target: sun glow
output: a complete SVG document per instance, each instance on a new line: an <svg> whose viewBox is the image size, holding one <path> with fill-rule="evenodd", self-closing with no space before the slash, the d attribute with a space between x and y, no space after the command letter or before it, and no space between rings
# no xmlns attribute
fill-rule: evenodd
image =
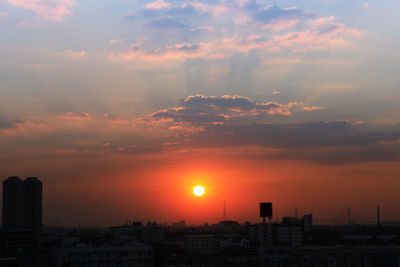
<svg viewBox="0 0 400 267"><path fill-rule="evenodd" d="M194 195L197 195L195 196L201 197L205 192L205 190L203 186L199 185L198 185L194 187L193 190Z"/></svg>

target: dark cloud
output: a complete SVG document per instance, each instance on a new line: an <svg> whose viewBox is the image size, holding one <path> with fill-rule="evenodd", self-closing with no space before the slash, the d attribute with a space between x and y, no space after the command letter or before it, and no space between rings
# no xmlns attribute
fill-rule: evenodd
<svg viewBox="0 0 400 267"><path fill-rule="evenodd" d="M250 110L256 107L257 103L253 101L246 97L240 96L228 96L228 95L220 97L209 96L199 95L193 95L186 98L185 100L181 101L182 105L187 107L191 107L200 108L213 106L224 109L233 108L239 108L243 110Z"/></svg>
<svg viewBox="0 0 400 267"><path fill-rule="evenodd" d="M241 156L248 157L253 157L261 159L289 159L306 160L328 164L336 164L353 163L373 161L400 161L400 132L371 132L360 126L347 121L335 121L333 122L323 122L288 124L283 125L273 124L229 125L215 125L207 127L206 130L196 133L191 141L193 146L198 147L233 148L234 147L256 147L256 149L248 154L245 153Z"/></svg>
<svg viewBox="0 0 400 267"><path fill-rule="evenodd" d="M287 124L283 125L277 124L262 124L240 125L223 125L211 126L207 129L207 133L200 134L196 137L199 143L204 144L213 144L225 146L232 146L255 145L278 148L314 148L337 147L347 146L348 147L374 145L383 141L395 140L400 138L400 133L369 133L361 130L359 126L354 126L350 122L344 121L337 121L333 122L323 122L309 123Z"/></svg>
<svg viewBox="0 0 400 267"><path fill-rule="evenodd" d="M179 123L184 122L192 124L210 124L221 123L238 119L258 116L267 114L270 115L289 115L292 113L292 109L303 104L300 102L293 102L284 105L276 102L271 102L259 103L246 97L236 95L232 96L227 95L219 97L215 96L193 95L180 102L180 106L168 109L158 111L145 118L147 120L171 119L173 123Z"/></svg>
<svg viewBox="0 0 400 267"><path fill-rule="evenodd" d="M303 160L325 164L345 164L376 161L400 161L400 127L383 130L370 130L373 128L360 122L343 121L288 123L271 122L271 115L290 115L294 112L306 112L301 102L282 104L274 102L258 102L243 96L215 96L193 95L180 101L176 107L160 110L142 118L136 119L134 124L106 113L100 117L83 112L79 113L70 113L36 124L23 121L0 119L0 129L18 129L7 132L13 136L11 142L1 144L3 152L21 149L25 151L41 149L45 155L55 154L62 155L87 152L96 153L111 153L154 156L182 151L186 153L214 149L228 157L264 160Z"/></svg>
<svg viewBox="0 0 400 267"><path fill-rule="evenodd" d="M400 161L400 131L372 131L360 122L341 121L297 123L282 124L276 123L266 123L268 115L289 115L297 111L306 110L301 102L289 103L285 105L274 102L261 103L242 96L224 96L220 97L199 95L192 95L181 101L179 106L158 111L144 118L145 122L155 125L153 121L163 121L158 127L166 127L171 130L184 130L176 132L175 138L167 141L179 143L178 147L180 146L193 149L209 148L214 149L237 149L241 152L233 155L246 158L271 159L288 159L305 160L327 164L336 164L366 162L371 161ZM262 118L257 123L250 117ZM246 151L249 146L251 150Z"/></svg>
<svg viewBox="0 0 400 267"><path fill-rule="evenodd" d="M11 129L16 128L17 124L22 123L23 123L22 121L18 120L13 120L0 117L0 130Z"/></svg>

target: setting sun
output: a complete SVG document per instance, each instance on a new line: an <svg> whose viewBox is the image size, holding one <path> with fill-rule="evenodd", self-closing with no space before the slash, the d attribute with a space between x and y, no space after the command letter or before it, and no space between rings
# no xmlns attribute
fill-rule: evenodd
<svg viewBox="0 0 400 267"><path fill-rule="evenodd" d="M198 185L194 187L193 190L194 195L195 195L199 197L203 195L205 191L204 187L200 185Z"/></svg>

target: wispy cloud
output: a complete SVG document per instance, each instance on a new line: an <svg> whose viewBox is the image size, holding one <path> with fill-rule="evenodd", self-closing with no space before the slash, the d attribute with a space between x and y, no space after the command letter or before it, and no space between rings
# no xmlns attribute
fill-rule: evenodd
<svg viewBox="0 0 400 267"><path fill-rule="evenodd" d="M151 23L147 24L153 27L162 28L168 29L169 28L182 28L186 27L186 24L184 22L177 19L171 17L171 16L167 16L165 17L159 18L150 22Z"/></svg>
<svg viewBox="0 0 400 267"><path fill-rule="evenodd" d="M325 107L319 106L311 106L309 107L302 107L302 110L307 111L314 111L321 110L325 109Z"/></svg>
<svg viewBox="0 0 400 267"><path fill-rule="evenodd" d="M227 38L223 40L222 47L226 49L238 52L247 52L254 49L266 49L270 51L278 50L285 47L290 48L295 52L313 49L321 49L343 45L345 42L342 36L349 35L357 36L362 35L360 31L346 27L343 23L335 23L333 18L320 18L310 22L310 30L302 31L289 32L281 35L277 34L273 35L272 38L268 38L262 35L252 35L247 37L235 36L232 38Z"/></svg>
<svg viewBox="0 0 400 267"><path fill-rule="evenodd" d="M124 43L124 39L111 39L109 42L109 44L113 45L122 43L123 41Z"/></svg>
<svg viewBox="0 0 400 267"><path fill-rule="evenodd" d="M65 17L72 14L72 8L76 3L72 0L8 0L8 3L26 9L33 11L40 19L52 21L64 21Z"/></svg>
<svg viewBox="0 0 400 267"><path fill-rule="evenodd" d="M76 59L85 57L87 55L85 51L76 51L68 49L66 50L64 50L61 52L60 53L61 56L68 58Z"/></svg>
<svg viewBox="0 0 400 267"><path fill-rule="evenodd" d="M169 3L163 1L165 0L156 0L156 1L149 3L144 6L145 9L157 9L155 10L161 9L168 8L172 5Z"/></svg>
<svg viewBox="0 0 400 267"><path fill-rule="evenodd" d="M21 22L20 21L19 26L26 28L43 28L46 26L42 23L40 23L33 21L31 21L25 20Z"/></svg>
<svg viewBox="0 0 400 267"><path fill-rule="evenodd" d="M211 44L203 43L182 43L174 45L161 47L157 49L152 50L148 50L144 49L141 45L137 44L131 47L131 51L127 53L113 54L111 56L112 59L117 60L134 60L132 59L143 60L156 61L173 59L180 60L184 60L188 58L198 58L207 55Z"/></svg>
<svg viewBox="0 0 400 267"><path fill-rule="evenodd" d="M266 25L271 25L271 29L277 30L289 28L294 26L300 21L304 21L315 17L315 14L307 13L296 7L282 9L275 5L276 6L270 6L263 9L257 11L254 15L254 20L260 23L264 23ZM276 28L274 29L273 25L275 25ZM277 25L281 25L280 27Z"/></svg>
<svg viewBox="0 0 400 267"><path fill-rule="evenodd" d="M34 130L41 130L48 129L50 126L45 123L39 122L35 122L28 120L10 120L0 119L0 133L4 133L8 135L16 135L20 133L25 133Z"/></svg>
<svg viewBox="0 0 400 267"><path fill-rule="evenodd" d="M83 112L77 113L69 112L59 117L61 118L61 119L69 121L81 121L90 119L91 117L88 112Z"/></svg>
<svg viewBox="0 0 400 267"><path fill-rule="evenodd" d="M282 92L275 90L277 91L273 91L272 94L275 95L280 95L281 93Z"/></svg>
<svg viewBox="0 0 400 267"><path fill-rule="evenodd" d="M188 2L178 5L169 2L168 8L154 8L167 5L162 1L155 1L150 13L137 13L137 17L142 19L146 34L147 40L144 44L133 44L129 52L112 53L111 58L148 60L173 59L181 61L191 58L216 59L227 58L239 53L248 53L255 50L265 54L276 53L284 49L294 52L303 52L313 50L333 49L346 46L353 36L361 36L361 31L347 26L337 21L333 16L327 17L319 17L315 14L304 11L296 7L282 8L276 6L265 6L259 2L253 1L224 2L220 1L200 2ZM219 16L215 8L219 9L222 13L228 10L233 16ZM235 31L231 29L234 16ZM171 40L170 36L175 36Z"/></svg>

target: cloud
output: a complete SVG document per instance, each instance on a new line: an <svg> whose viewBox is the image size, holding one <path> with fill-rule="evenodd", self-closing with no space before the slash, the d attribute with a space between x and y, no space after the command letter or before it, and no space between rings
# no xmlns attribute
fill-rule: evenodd
<svg viewBox="0 0 400 267"><path fill-rule="evenodd" d="M187 3L180 6L171 8L168 12L169 15L181 17L183 16L185 17L189 16L202 17L206 15L208 16L209 15L209 11L208 6L200 3L196 4Z"/></svg>
<svg viewBox="0 0 400 267"><path fill-rule="evenodd" d="M316 50L330 49L344 47L352 41L351 37L361 35L361 31L349 27L339 22L333 17L319 17L315 14L303 10L296 7L281 8L277 6L267 6L256 0L240 1L188 1L181 3L172 2L167 3L160 0L150 3L155 8L146 8L149 4L145 5L139 12L130 17L138 18L139 28L143 28L141 34L145 33L146 45L133 44L131 51L126 52L120 51L109 54L111 59L127 59L132 58L150 61L168 59L174 59L181 62L189 58L199 58L207 60L225 59L237 54L249 53L255 50L259 53L266 54L277 53L283 49L295 53ZM182 44L190 44L195 48L197 44L203 44L203 49L198 49L198 53L181 53L180 57L174 49ZM220 15L229 11L229 16Z"/></svg>
<svg viewBox="0 0 400 267"><path fill-rule="evenodd" d="M76 59L85 57L87 55L85 51L77 51L66 49L68 50L64 50L59 54L67 58L72 58Z"/></svg>
<svg viewBox="0 0 400 267"><path fill-rule="evenodd" d="M40 130L49 129L48 125L39 122L35 122L28 120L11 120L5 119L0 118L0 133L3 133L11 135L15 135L19 133L23 133L30 132L33 130Z"/></svg>
<svg viewBox="0 0 400 267"><path fill-rule="evenodd" d="M168 30L183 31L186 33L198 33L202 30L204 34L194 34L191 36L186 35L185 40L192 38L201 39L210 39L210 42L185 42L161 46L154 41L160 37L148 37L144 47L143 43L133 44L130 52L111 54L109 58L122 60L133 59L150 60L148 61L172 59L183 61L189 58L200 58L208 60L213 59L221 59L226 58L238 53L248 53L254 50L261 52L270 54L285 49L294 53L316 50L330 49L347 46L346 37L357 37L363 34L359 30L350 28L342 23L336 22L334 17L319 18L309 17L302 25L306 29L295 31L282 31L285 26L278 24L266 24L259 32L252 34L237 34L232 36L226 37L224 32L217 35L218 29L210 26L201 26L189 28L186 22L176 19L170 16L165 16L152 21L148 24L154 28L163 28L162 34L168 34ZM267 34L264 27L276 27L272 31ZM279 23L291 23L288 21L282 21ZM148 47L157 47L150 50Z"/></svg>
<svg viewBox="0 0 400 267"><path fill-rule="evenodd" d="M8 3L35 12L36 16L43 20L54 21L64 21L65 17L72 14L71 8L76 4L73 0L8 0Z"/></svg>
<svg viewBox="0 0 400 267"><path fill-rule="evenodd" d="M275 20L270 22L271 23L266 24L261 27L264 30L269 30L276 31L276 32L285 30L291 28L295 27L299 22L299 20L293 19L283 19L279 20Z"/></svg>
<svg viewBox="0 0 400 267"><path fill-rule="evenodd" d="M330 18L322 18L310 21L310 30L302 31L289 32L281 35L277 34L273 35L272 38L267 38L262 35L253 35L246 37L236 36L224 39L221 46L225 49L240 52L247 52L256 49L266 49L270 51L276 51L285 48L291 48L294 52L305 51L313 49L325 49L331 47L344 45L345 42L343 36L347 35L360 36L361 32L357 30L346 27L343 23L335 23L332 17Z"/></svg>
<svg viewBox="0 0 400 267"><path fill-rule="evenodd" d="M326 109L324 107L320 106L311 106L309 107L302 107L302 110L307 111L314 111Z"/></svg>
<svg viewBox="0 0 400 267"><path fill-rule="evenodd" d="M173 18L169 16L165 17L164 17L154 20L147 25L149 25L153 27L160 28L183 28L187 27L185 23L184 22Z"/></svg>
<svg viewBox="0 0 400 267"><path fill-rule="evenodd" d="M110 127L113 128L117 128L130 126L131 124L132 123L128 120L124 120L124 119L117 118L113 116L108 113L105 113L103 116L104 119L110 123Z"/></svg>
<svg viewBox="0 0 400 267"><path fill-rule="evenodd" d="M229 157L252 158L260 160L303 160L326 164L347 164L374 161L400 161L400 131L373 132L361 122L344 120L324 122L272 123L267 119L273 116L288 116L296 112L305 111L317 111L325 108L321 106L306 106L301 102L292 102L285 104L274 102L257 102L247 97L235 95L215 96L192 95L180 101L178 106L159 110L142 118L136 126L149 126L153 129L162 128L168 131L168 143L174 143L173 149L179 150L183 148L189 151L213 149L219 153L227 152Z"/></svg>
<svg viewBox="0 0 400 267"><path fill-rule="evenodd" d="M232 158L264 160L302 160L325 164L348 164L375 161L400 161L400 133L397 129L374 130L370 125L357 121L324 121L289 123L285 120L275 120L300 112L321 110L319 106L306 106L301 102L291 102L284 104L269 101L259 102L244 96L233 95L217 96L191 95L182 100L174 107L165 108L139 118L122 119L107 113L101 116L92 115L85 112L69 112L62 115L54 115L40 118L17 120L0 118L0 140L3 150L12 153L32 151L35 155L48 155L48 153L63 152L79 154L86 152L95 153L110 153L144 155L154 158L162 158L169 154L192 155L204 151Z"/></svg>
<svg viewBox="0 0 400 267"><path fill-rule="evenodd" d="M159 110L142 118L138 123L138 127L143 126L153 129L162 128L166 130L167 139L163 139L163 143L173 143L174 146L168 148L178 151L211 151L231 157L262 160L304 160L324 164L349 164L374 161L400 161L400 131L375 132L358 121L349 121L345 120L324 122L272 123L267 119L273 116L289 116L295 112L306 111L317 111L324 108L320 106L306 106L301 102L295 102L284 104L273 102L258 102L242 96L214 96L192 95L182 100L178 106Z"/></svg>
<svg viewBox="0 0 400 267"><path fill-rule="evenodd" d="M240 153L236 156L247 158L261 159L298 160L304 160L316 162L324 164L347 164L374 161L400 161L400 144L393 146L393 141L397 140L400 136L400 132L370 132L348 121L334 121L332 122L320 122L285 124L263 124L229 125L214 125L209 127L204 131L196 133L190 141L193 146L200 148L217 148L221 149L230 148L236 148L240 150L244 148L251 148L251 151ZM385 141L385 145L381 144Z"/></svg>
<svg viewBox="0 0 400 267"><path fill-rule="evenodd" d="M290 102L286 104L282 104L275 102L257 102L246 97L237 95L232 96L226 95L220 97L214 96L207 96L198 94L189 96L180 103L180 106L160 110L144 117L143 122L150 125L156 125L169 128L182 130L190 128L190 132L194 130L190 127L197 126L202 126L199 129L203 130L203 126L230 124L235 123L244 119L275 115L288 116L292 114L296 108L305 108L302 102ZM314 108L310 107L307 109L311 110Z"/></svg>
<svg viewBox="0 0 400 267"><path fill-rule="evenodd" d="M30 21L24 20L19 23L19 26L26 28L44 28L45 26L44 24Z"/></svg>
<svg viewBox="0 0 400 267"><path fill-rule="evenodd" d="M14 120L2 118L0 116L0 130L3 130L12 129L16 128L18 124L23 123L23 121L18 120Z"/></svg>
<svg viewBox="0 0 400 267"><path fill-rule="evenodd" d="M360 138L360 134L354 127L351 122L345 121L334 121L332 122L299 123L287 124L276 124L266 123L262 124L258 123L248 124L221 125L210 127L207 133L197 136L199 144L203 144L203 141L209 144L217 144L225 146L233 146L254 145L284 149L293 148L297 149L302 148L331 147L346 146L362 146L371 144L377 141L377 136L372 136L364 135Z"/></svg>
<svg viewBox="0 0 400 267"><path fill-rule="evenodd" d="M188 58L198 58L207 55L211 44L203 43L182 43L173 45L161 47L157 49L151 50L147 50L143 49L141 45L136 44L131 47L131 51L127 53L121 53L116 55L112 54L111 58L115 60L132 60L139 59L137 60L156 61L173 59L184 60Z"/></svg>
<svg viewBox="0 0 400 267"><path fill-rule="evenodd" d="M69 112L59 117L61 118L61 119L69 121L82 121L87 120L91 118L90 114L86 112L82 112L78 113Z"/></svg>
<svg viewBox="0 0 400 267"><path fill-rule="evenodd" d="M165 0L157 0L155 1L145 5L144 8L145 9L157 9L155 10L168 8L172 5L169 3L163 1Z"/></svg>
<svg viewBox="0 0 400 267"><path fill-rule="evenodd" d="M111 39L109 42L109 44L113 45L122 43L123 41L124 43L124 39Z"/></svg>
<svg viewBox="0 0 400 267"><path fill-rule="evenodd" d="M191 28L189 31L193 33L206 32L211 32L215 30L214 27L208 26L200 26L196 28Z"/></svg>
<svg viewBox="0 0 400 267"><path fill-rule="evenodd" d="M275 5L275 6L266 7L265 9L257 11L254 15L254 20L260 22L267 24L271 24L275 23L279 21L293 21L306 20L312 18L316 17L315 16L314 14L306 13L299 9L295 7L282 9Z"/></svg>

